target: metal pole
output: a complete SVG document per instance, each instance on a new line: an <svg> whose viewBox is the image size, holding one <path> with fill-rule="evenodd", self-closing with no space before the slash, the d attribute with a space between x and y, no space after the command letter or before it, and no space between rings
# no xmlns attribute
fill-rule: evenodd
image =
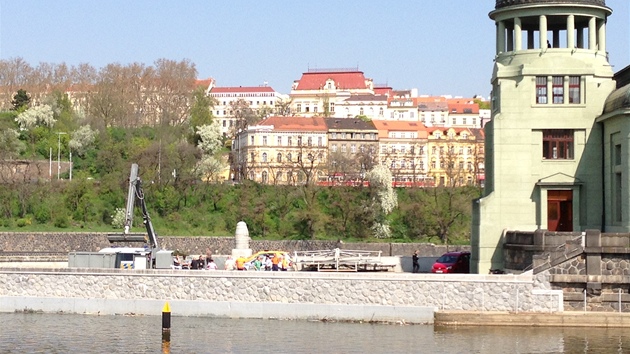
<svg viewBox="0 0 630 354"><path fill-rule="evenodd" d="M58 181L60 178L60 168L61 170L60 163L60 146L61 148L60 140L60 136L63 134L67 134L64 132L57 132L58 136L58 146L57 163L58 167L57 176Z"/></svg>

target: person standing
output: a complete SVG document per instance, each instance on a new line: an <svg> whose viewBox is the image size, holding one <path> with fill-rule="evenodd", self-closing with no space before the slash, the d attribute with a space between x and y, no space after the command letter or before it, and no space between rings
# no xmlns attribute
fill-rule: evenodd
<svg viewBox="0 0 630 354"><path fill-rule="evenodd" d="M413 268L412 273L419 273L419 259L418 255L419 251L417 250L413 253L412 258L412 262Z"/></svg>

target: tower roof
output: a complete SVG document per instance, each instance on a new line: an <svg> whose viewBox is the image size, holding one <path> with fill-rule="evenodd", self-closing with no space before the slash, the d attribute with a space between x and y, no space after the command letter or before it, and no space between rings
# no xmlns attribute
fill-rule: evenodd
<svg viewBox="0 0 630 354"><path fill-rule="evenodd" d="M605 0L496 0L495 9L499 9L511 6L520 5L545 4L570 4L587 5L591 5L606 6Z"/></svg>

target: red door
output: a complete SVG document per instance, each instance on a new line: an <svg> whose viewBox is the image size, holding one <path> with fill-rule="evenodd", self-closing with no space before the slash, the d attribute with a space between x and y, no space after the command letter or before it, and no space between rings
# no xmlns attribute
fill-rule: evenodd
<svg viewBox="0 0 630 354"><path fill-rule="evenodd" d="M547 194L548 228L549 231L573 231L572 204L572 191L568 190L549 190Z"/></svg>

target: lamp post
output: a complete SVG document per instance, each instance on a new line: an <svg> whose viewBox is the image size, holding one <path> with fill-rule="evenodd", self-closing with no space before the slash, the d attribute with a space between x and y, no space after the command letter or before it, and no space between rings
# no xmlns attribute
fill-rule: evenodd
<svg viewBox="0 0 630 354"><path fill-rule="evenodd" d="M61 167L60 166L60 146L61 148L60 140L60 136L68 133L64 132L57 132L58 136L58 151L57 162L58 166L57 177L58 181L60 178L60 171Z"/></svg>

